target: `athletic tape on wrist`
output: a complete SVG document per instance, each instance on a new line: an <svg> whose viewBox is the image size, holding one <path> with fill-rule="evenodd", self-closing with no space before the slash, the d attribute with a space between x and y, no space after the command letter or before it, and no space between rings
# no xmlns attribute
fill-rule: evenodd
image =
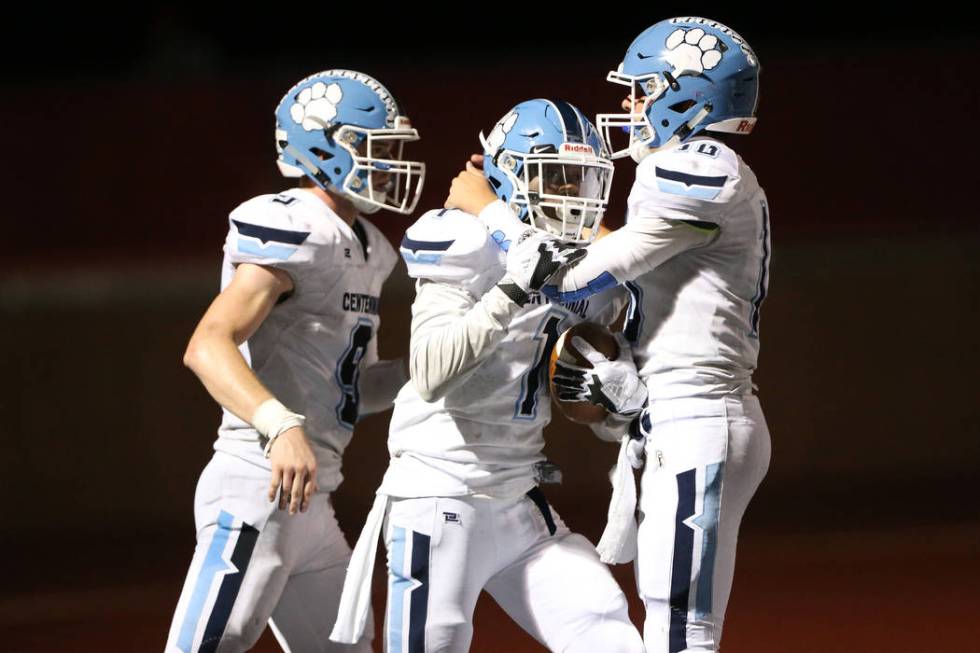
<svg viewBox="0 0 980 653"><path fill-rule="evenodd" d="M281 433L296 426L302 426L305 422L305 417L291 411L276 399L268 399L257 408L253 416L252 425L261 435L267 438L264 450L266 458L270 457L272 445Z"/></svg>

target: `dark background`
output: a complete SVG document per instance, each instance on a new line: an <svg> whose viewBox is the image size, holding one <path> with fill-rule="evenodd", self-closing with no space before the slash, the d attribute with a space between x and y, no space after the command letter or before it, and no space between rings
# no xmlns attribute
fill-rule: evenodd
<svg viewBox="0 0 980 653"><path fill-rule="evenodd" d="M412 154L429 165L421 210L441 205L451 178L477 144L477 137L518 101L534 97L568 98L590 115L617 107L620 88L602 82L637 32L660 19L691 12L723 21L748 40L763 64L759 125L738 147L765 187L771 203L774 253L757 384L773 437L773 466L744 520L740 558L726 632L726 651L968 651L980 579L978 351L978 211L972 197L975 182L978 47L968 22L953 15L906 15L845 7L772 12L742 7L662 4L652 9L471 4L437 10L407 6L268 8L261 11L225 3L192 10L162 3L120 11L21 9L3 25L0 148L4 160L0 281L0 486L10 505L0 530L0 651L160 650L194 544L192 497L197 476L209 458L219 411L181 361L183 346L217 288L226 216L240 201L288 186L274 168L273 108L296 80L320 69L348 66L374 75L392 91L423 137ZM565 482L549 496L569 524L595 540L602 529L614 450L559 418L547 431L548 454L564 468ZM387 461L385 414L363 421L345 458L345 483L334 496L339 519L353 542ZM405 352L412 287L398 268L385 292L382 352L391 357ZM474 651L538 650L488 603L478 611ZM620 225L634 165L618 163L609 223ZM395 243L412 218L381 212L373 219ZM628 595L634 594L629 568L616 569Z"/></svg>

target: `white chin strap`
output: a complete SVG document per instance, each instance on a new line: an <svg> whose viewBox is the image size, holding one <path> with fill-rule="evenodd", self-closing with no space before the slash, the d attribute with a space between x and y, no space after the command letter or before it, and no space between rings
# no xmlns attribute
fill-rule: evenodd
<svg viewBox="0 0 980 653"><path fill-rule="evenodd" d="M386 199L386 194L381 194L378 200L379 203L371 202L354 193L345 193L345 195L359 212L363 214L371 214L375 213L382 208L381 204L383 204Z"/></svg>

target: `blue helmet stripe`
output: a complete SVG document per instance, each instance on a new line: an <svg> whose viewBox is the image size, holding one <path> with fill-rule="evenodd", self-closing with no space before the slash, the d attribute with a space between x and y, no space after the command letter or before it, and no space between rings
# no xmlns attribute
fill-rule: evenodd
<svg viewBox="0 0 980 653"><path fill-rule="evenodd" d="M552 103L558 111L565 127L566 137L566 142L584 142L584 129L579 114L571 104L561 100Z"/></svg>

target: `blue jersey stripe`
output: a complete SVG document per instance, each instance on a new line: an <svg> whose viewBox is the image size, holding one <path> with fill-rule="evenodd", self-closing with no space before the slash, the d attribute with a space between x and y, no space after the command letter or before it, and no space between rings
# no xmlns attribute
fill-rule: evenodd
<svg viewBox="0 0 980 653"><path fill-rule="evenodd" d="M421 250L434 251L446 251L456 240L438 241L430 241L416 240L409 238L406 234L403 238L400 245L401 248L416 253Z"/></svg>
<svg viewBox="0 0 980 653"><path fill-rule="evenodd" d="M667 169L656 166L655 171L657 177L663 179L683 183L688 186L695 185L722 188L726 182L728 177L724 175L720 176L703 176L680 172Z"/></svg>
<svg viewBox="0 0 980 653"><path fill-rule="evenodd" d="M710 200L716 199L721 193L722 188L708 188L695 186L693 187L682 184L658 179L658 187L661 192L688 197L693 197L697 199Z"/></svg>
<svg viewBox="0 0 980 653"><path fill-rule="evenodd" d="M235 220L231 220L241 235L256 238L265 244L272 241L294 245L299 245L303 243L311 233L271 228Z"/></svg>
<svg viewBox="0 0 980 653"><path fill-rule="evenodd" d="M556 300L562 303L566 303L576 301L587 298L609 288L617 286L618 282L612 274L607 271L587 283L586 287L575 291L565 292L559 292L556 285L545 285L540 292L551 300Z"/></svg>
<svg viewBox="0 0 980 653"><path fill-rule="evenodd" d="M261 245L253 240L239 237L237 245L239 252L263 258L267 258L286 261L297 251L297 247L291 247L275 245Z"/></svg>

